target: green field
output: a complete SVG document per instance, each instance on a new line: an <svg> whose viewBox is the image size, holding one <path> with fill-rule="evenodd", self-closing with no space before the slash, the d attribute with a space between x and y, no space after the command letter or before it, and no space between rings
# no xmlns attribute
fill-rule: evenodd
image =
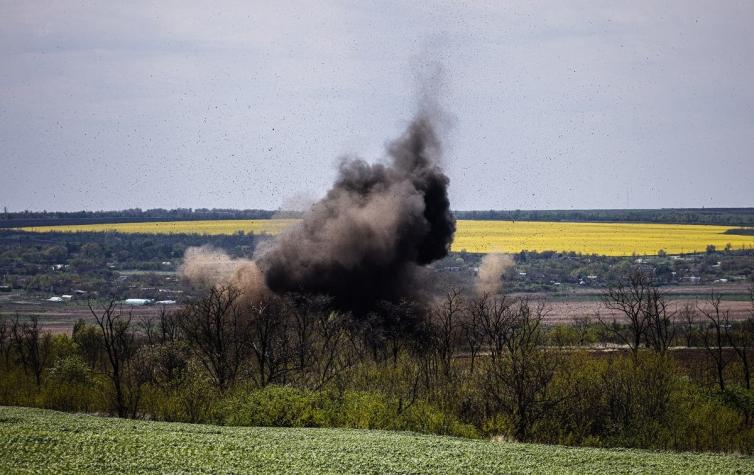
<svg viewBox="0 0 754 475"><path fill-rule="evenodd" d="M494 442L398 432L334 429L243 428L138 421L69 414L37 409L0 407L0 473L307 473L666 473L754 473L754 458L735 455L648 452L637 450L611 450Z"/></svg>

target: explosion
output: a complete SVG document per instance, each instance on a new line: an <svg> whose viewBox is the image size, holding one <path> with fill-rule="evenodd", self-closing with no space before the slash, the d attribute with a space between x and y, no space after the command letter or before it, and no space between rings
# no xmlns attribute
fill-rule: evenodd
<svg viewBox="0 0 754 475"><path fill-rule="evenodd" d="M241 283L243 290L254 293L264 291L259 284L262 279L267 290L275 293L296 292L330 295L338 307L358 313L373 307L379 301L397 302L405 298L419 299L425 287L422 277L424 266L448 254L455 230L455 220L451 211L447 192L449 180L440 167L442 150L437 128L441 113L432 101L424 100L419 112L401 136L386 146L387 162L371 164L360 158L346 158L340 163L337 180L324 198L312 205L299 223L259 246L252 260L233 260L217 250L192 248L187 251L181 274L194 282Z"/></svg>

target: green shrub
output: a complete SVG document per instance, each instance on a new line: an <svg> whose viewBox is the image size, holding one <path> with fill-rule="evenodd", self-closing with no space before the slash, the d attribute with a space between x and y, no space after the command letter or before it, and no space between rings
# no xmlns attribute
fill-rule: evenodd
<svg viewBox="0 0 754 475"><path fill-rule="evenodd" d="M327 424L325 413L322 407L323 399L319 393L290 387L268 386L262 389L253 389L243 386L237 386L223 399L218 410L220 414L219 420L225 425L243 426L321 427Z"/></svg>
<svg viewBox="0 0 754 475"><path fill-rule="evenodd" d="M727 406L719 394L702 389L692 383L684 383L673 394L672 404L673 410L669 426L670 443L663 444L677 450L710 451L740 451L746 453L751 453L753 448L751 444L752 430L742 427L742 418L736 410Z"/></svg>
<svg viewBox="0 0 754 475"><path fill-rule="evenodd" d="M148 384L143 387L143 395L142 410L146 416L156 420L198 423L205 423L217 421L213 413L220 401L220 395L206 374L195 361L189 361L185 369L177 380L166 384Z"/></svg>
<svg viewBox="0 0 754 475"><path fill-rule="evenodd" d="M472 425L461 423L455 416L443 412L425 401L418 401L399 412L398 402L378 393L346 391L342 394L323 392L284 386L268 386L262 389L256 389L240 386L227 393L218 407L215 420L225 425L246 426L321 427L342 427L368 429L403 430L477 438L478 434Z"/></svg>
<svg viewBox="0 0 754 475"><path fill-rule="evenodd" d="M11 368L3 368L0 374L0 405L40 407L39 389L36 385L33 377L25 373L21 367L15 367Z"/></svg>
<svg viewBox="0 0 754 475"><path fill-rule="evenodd" d="M46 380L40 395L40 405L46 408L75 412L91 412L103 409L103 401L96 389L98 382L81 356L77 354L71 354L58 359L52 367L48 369Z"/></svg>

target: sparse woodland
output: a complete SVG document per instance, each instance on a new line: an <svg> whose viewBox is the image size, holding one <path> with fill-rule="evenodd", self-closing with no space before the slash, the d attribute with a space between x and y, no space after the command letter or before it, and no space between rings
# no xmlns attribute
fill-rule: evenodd
<svg viewBox="0 0 754 475"><path fill-rule="evenodd" d="M143 419L248 426L345 427L407 430L472 437L502 437L515 440L590 446L622 446L674 450L754 452L754 394L751 388L752 347L754 343L754 290L751 316L744 322L731 322L715 294L706 301L680 308L670 307L663 292L648 276L635 270L602 295L605 308L618 309L625 318L616 322L596 315L567 326L544 325L547 303L501 295L468 295L452 290L428 309L409 302L383 303L360 317L337 311L328 297L296 294L250 299L234 287L214 287L179 311L148 320L136 319L117 304L91 305L92 323L78 322L71 336L45 334L37 320L16 318L0 322L0 403Z"/></svg>

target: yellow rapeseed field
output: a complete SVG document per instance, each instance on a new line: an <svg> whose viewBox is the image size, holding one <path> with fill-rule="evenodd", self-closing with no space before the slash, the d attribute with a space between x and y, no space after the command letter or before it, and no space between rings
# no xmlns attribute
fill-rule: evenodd
<svg viewBox="0 0 754 475"><path fill-rule="evenodd" d="M523 249L541 251L548 250L617 256L624 255L654 255L661 249L670 254L701 252L711 243L721 250L728 242L736 249L754 247L754 237L750 236L722 234L729 228L722 226L657 224L495 221L460 220L457 224L457 231L452 250L477 253L500 252L518 252ZM67 232L86 231L113 231L129 233L172 233L231 234L239 231L274 234L295 223L294 219L273 219L269 220L222 220L103 224L32 227L23 230L38 232L63 231Z"/></svg>
<svg viewBox="0 0 754 475"><path fill-rule="evenodd" d="M656 254L661 249L670 254L703 252L710 243L722 250L728 242L736 249L754 247L754 237L722 234L729 228L724 226L619 223L544 222L508 221L459 221L453 249L474 252L517 252L523 249L541 251L546 250L563 251L616 256L637 254L642 255Z"/></svg>
<svg viewBox="0 0 754 475"><path fill-rule="evenodd" d="M98 224L26 227L21 229L26 231L39 232L99 232L114 231L128 233L173 234L204 234L213 235L232 234L240 231L257 234L276 234L285 228L297 222L296 219L263 219L259 220L212 220L190 221L171 221L128 223Z"/></svg>

